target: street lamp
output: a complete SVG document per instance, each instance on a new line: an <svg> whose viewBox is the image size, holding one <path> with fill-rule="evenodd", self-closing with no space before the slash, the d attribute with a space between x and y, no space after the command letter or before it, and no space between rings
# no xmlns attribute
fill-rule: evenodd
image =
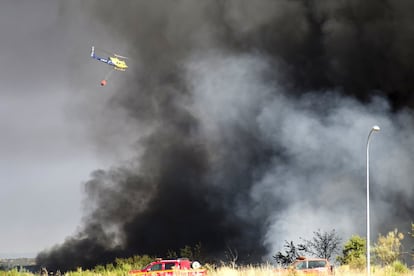
<svg viewBox="0 0 414 276"><path fill-rule="evenodd" d="M368 136L367 140L366 149L366 171L367 169L366 175L367 179L366 180L366 204L367 208L366 213L366 229L367 233L366 248L366 263L367 275L369 276L370 274L370 218L369 191L369 148L370 140L371 136L374 131L376 132L380 130L380 126L374 125L371 129Z"/></svg>

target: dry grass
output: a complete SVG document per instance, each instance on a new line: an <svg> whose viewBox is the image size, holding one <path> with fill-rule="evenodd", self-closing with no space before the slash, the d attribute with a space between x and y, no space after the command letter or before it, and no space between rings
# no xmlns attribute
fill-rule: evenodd
<svg viewBox="0 0 414 276"><path fill-rule="evenodd" d="M263 265L261 266L248 266L236 268L225 266L214 269L209 269L207 276L294 276L309 276L309 274L293 273L285 273L277 272L274 266L270 265ZM128 275L126 271L119 270L99 272L94 272L88 270L84 271L80 269L79 270L67 273L62 276L124 276ZM371 276L414 276L414 270L411 270L405 273L400 273L391 268L382 268L373 266ZM345 266L334 269L335 271L334 276L364 276L366 275L365 271L357 271L351 270ZM34 276L30 273L22 273L15 271L0 271L0 276Z"/></svg>
<svg viewBox="0 0 414 276"><path fill-rule="evenodd" d="M298 275L296 276L304 275L308 275L310 274L292 273L284 273L276 272L274 266L268 265L270 266L266 266L256 267L250 266L239 268L234 269L230 267L220 267L213 271L208 271L208 276L270 276L283 276ZM373 267L371 275L376 276L414 276L414 271L412 270L405 273L400 273L396 272L389 268L381 268ZM366 275L365 271L357 271L351 270L346 267L337 267L334 274L336 276L364 276Z"/></svg>
<svg viewBox="0 0 414 276"><path fill-rule="evenodd" d="M259 267L248 266L241 268L235 269L228 267L221 267L217 269L214 271L210 271L208 272L208 276L260 276L275 275L273 267L264 265Z"/></svg>

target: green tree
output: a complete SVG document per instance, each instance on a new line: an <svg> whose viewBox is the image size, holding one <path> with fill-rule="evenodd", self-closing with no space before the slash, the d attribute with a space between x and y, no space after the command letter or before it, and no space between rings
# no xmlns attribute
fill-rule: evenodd
<svg viewBox="0 0 414 276"><path fill-rule="evenodd" d="M366 264L366 239L363 238L357 235L353 235L344 245L342 252L342 256L337 257L338 262L342 265L349 265L350 268L355 269L363 269Z"/></svg>
<svg viewBox="0 0 414 276"><path fill-rule="evenodd" d="M191 260L199 260L197 261L203 260L202 253L202 248L201 241L193 246L187 245L182 248L179 249L179 253L173 250L168 250L167 254L167 258L171 259L175 259L180 257L183 258L187 258Z"/></svg>
<svg viewBox="0 0 414 276"><path fill-rule="evenodd" d="M188 246L188 245L180 249L180 253L181 257L189 258L191 260L196 260L200 261L202 258L202 247L201 242L199 242L193 246Z"/></svg>
<svg viewBox="0 0 414 276"><path fill-rule="evenodd" d="M322 230L314 231L314 237L310 240L301 239L305 242L304 243L305 252L309 253L315 256L320 258L324 258L329 260L331 257L339 252L342 239L338 235L334 229L329 232L325 231L326 232L320 232Z"/></svg>
<svg viewBox="0 0 414 276"><path fill-rule="evenodd" d="M372 252L379 263L384 266L389 265L396 261L400 258L401 254L401 242L404 238L404 235L396 229L392 230L385 237L380 234L377 241L372 249Z"/></svg>
<svg viewBox="0 0 414 276"><path fill-rule="evenodd" d="M166 255L167 259L177 259L179 257L176 251L172 250L168 250Z"/></svg>
<svg viewBox="0 0 414 276"><path fill-rule="evenodd" d="M304 250L304 249L303 245L299 245L297 246L292 242L294 241L287 242L289 241L285 241L285 245L284 246L285 250L285 254L284 254L280 251L276 253L273 257L275 259L276 263L284 267L286 267L295 261L301 254Z"/></svg>

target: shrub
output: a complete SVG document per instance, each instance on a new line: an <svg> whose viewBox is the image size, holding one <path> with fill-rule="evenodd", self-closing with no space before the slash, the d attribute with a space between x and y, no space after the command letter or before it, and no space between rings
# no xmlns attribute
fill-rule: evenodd
<svg viewBox="0 0 414 276"><path fill-rule="evenodd" d="M344 249L342 251L342 256L338 256L337 259L341 265L349 265L350 268L355 269L361 269L365 267L366 261L365 252L366 254L366 240L361 237L357 235L353 235L344 245Z"/></svg>
<svg viewBox="0 0 414 276"><path fill-rule="evenodd" d="M397 261L401 254L401 242L404 238L404 235L396 229L394 231L390 231L386 236L379 235L378 240L372 250L376 258L381 264L385 266L390 265L396 261Z"/></svg>
<svg viewBox="0 0 414 276"><path fill-rule="evenodd" d="M401 273L408 273L409 271L408 267L404 264L401 262L397 260L398 261L396 261L391 264L391 268L392 268L394 272Z"/></svg>

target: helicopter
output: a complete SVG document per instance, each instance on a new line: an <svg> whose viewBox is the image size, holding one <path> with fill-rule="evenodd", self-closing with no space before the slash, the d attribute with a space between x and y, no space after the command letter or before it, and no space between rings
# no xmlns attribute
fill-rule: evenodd
<svg viewBox="0 0 414 276"><path fill-rule="evenodd" d="M128 59L125 57L120 55L114 54L106 58L98 56L95 53L95 48L96 47L92 46L90 56L94 59L102 62L107 64L114 67L112 68L119 71L125 71L128 67L125 60ZM110 74L106 74L108 75L100 82L101 86L105 86L107 83L107 76ZM110 73L113 71L109 72Z"/></svg>

